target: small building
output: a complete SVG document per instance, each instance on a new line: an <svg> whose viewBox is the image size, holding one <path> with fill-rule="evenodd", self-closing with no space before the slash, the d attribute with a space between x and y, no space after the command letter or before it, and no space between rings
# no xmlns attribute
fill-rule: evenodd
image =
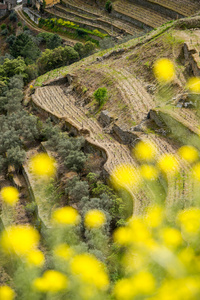
<svg viewBox="0 0 200 300"><path fill-rule="evenodd" d="M0 4L0 17L4 16L4 14L5 16L8 11L8 7L7 4L1 3Z"/></svg>

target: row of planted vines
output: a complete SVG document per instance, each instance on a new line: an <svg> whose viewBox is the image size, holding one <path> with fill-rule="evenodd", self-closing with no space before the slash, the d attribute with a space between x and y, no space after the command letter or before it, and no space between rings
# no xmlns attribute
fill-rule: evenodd
<svg viewBox="0 0 200 300"><path fill-rule="evenodd" d="M80 27L79 25L74 23L70 21L66 21L60 18L60 19L55 18L47 19L40 18L39 21L39 27L42 28L46 28L54 32L58 32L70 35L76 35L76 36L81 38L81 37L87 40L92 40L92 41L97 43L99 41L95 40L95 37L101 38L102 39L108 36L107 34L103 33L96 29L92 30Z"/></svg>
<svg viewBox="0 0 200 300"><path fill-rule="evenodd" d="M12 224L2 230L0 238L1 248L0 259L5 270L10 270L12 277L9 285L4 284L0 288L0 299L6 300L17 299L46 299L50 300L61 299L108 299L127 300L136 299L167 300L200 299L200 274L199 251L200 223L200 201L199 192L200 170L199 153L195 147L188 145L181 146L174 155L170 153L159 155L158 150L153 142L141 141L133 148L133 156L137 164L134 166L130 164L115 166L110 176L110 183L121 192L126 190L131 195L145 191L146 195L143 211L140 215L134 215L124 222L118 222L118 227L113 228L109 227L110 217L103 209L92 209L91 202L100 200L90 199L88 206L83 209L87 197L80 197L80 206L71 205L63 206L52 209L49 226L41 230L29 225L24 226ZM28 163L29 170L38 179L38 190L47 184L56 176L57 168L57 163L55 159L43 153L31 157ZM182 199L171 199L169 206L166 199L168 192L169 183L180 175L183 165L187 166L188 176L193 183L192 196L190 202L182 202ZM171 62L165 59L157 62L154 71L160 85L170 84L174 77L174 68ZM15 207L20 199L18 190L13 187L3 187L1 191L1 199L9 206ZM193 93L193 98L197 101L200 83L198 78L189 79L188 87ZM83 241L89 237L88 248ZM92 183L95 187L96 181L93 173ZM70 166L70 159L65 164ZM58 143L64 143L62 138Z"/></svg>

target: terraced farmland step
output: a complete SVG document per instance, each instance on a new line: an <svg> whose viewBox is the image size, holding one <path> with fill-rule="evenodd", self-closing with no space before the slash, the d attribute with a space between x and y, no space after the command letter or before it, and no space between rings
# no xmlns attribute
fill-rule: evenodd
<svg viewBox="0 0 200 300"><path fill-rule="evenodd" d="M46 10L52 14L53 14L69 20L79 24L80 26L86 25L91 27L91 29L98 29L109 34L110 35L117 35L124 32L131 35L135 34L139 34L144 31L140 28L136 26L132 25L128 22L125 21L123 22L118 19L112 17L100 16L99 18L95 17L89 17L85 15L87 14L81 14L80 12L74 11L73 12L63 6L58 4L53 7L55 8L50 8Z"/></svg>
<svg viewBox="0 0 200 300"><path fill-rule="evenodd" d="M100 17L102 14L100 9L94 8L90 6L85 3L84 2L84 5L82 1L75 1L67 0L63 0L62 3L62 4L68 8L73 11L79 12L84 14L88 14L86 15L96 18Z"/></svg>
<svg viewBox="0 0 200 300"><path fill-rule="evenodd" d="M171 20L172 19L168 17L158 13L151 9L146 8L142 6L135 4L132 3L125 0L123 2L119 1L116 1L113 6L113 13L120 18L126 19L130 22L137 25L142 27L144 23L149 29L150 29L158 27L167 22Z"/></svg>
<svg viewBox="0 0 200 300"><path fill-rule="evenodd" d="M168 127L171 133L177 140L178 141L184 144L190 144L200 150L199 126L199 122L196 116L190 111L186 109L178 109L174 108L174 110L170 109L168 109L161 108L159 109L154 110L154 111L157 116L158 117L154 118L154 119L157 124L157 119L163 121L166 126L167 127Z"/></svg>
<svg viewBox="0 0 200 300"><path fill-rule="evenodd" d="M200 4L191 0L153 0L147 0L147 2L151 3L158 4L161 6L165 7L180 14L184 16L189 16L196 13L199 9L200 11Z"/></svg>
<svg viewBox="0 0 200 300"><path fill-rule="evenodd" d="M128 148L114 140L110 140L109 135L104 132L95 119L91 119L86 117L84 109L76 106L74 97L70 95L64 95L63 90L58 86L47 87L37 88L34 96L33 94L33 100L35 104L46 109L54 115L64 118L79 130L83 127L88 129L90 131L90 135L85 138L91 143L102 148L106 152L107 160L104 166L105 170L110 174L117 165L130 163L137 166ZM165 139L152 134L148 136L145 134L143 138L148 139L156 144L159 150L159 154L168 153L175 153L178 147L169 142ZM169 182L169 194L167 199L173 202L180 197L181 190L179 188L182 183L179 178L177 182ZM135 204L134 206L135 212L139 212L143 201L148 201L141 192L139 196L135 191L131 191ZM188 190L190 187L188 184Z"/></svg>
<svg viewBox="0 0 200 300"><path fill-rule="evenodd" d="M84 20L78 19L75 17L71 16L67 16L65 12L62 10L53 8L52 8L45 9L46 12L58 18L61 18L67 21L71 21L79 25L80 27L89 29L90 30L98 30L103 33L110 35L112 34L111 28L106 28L101 25L98 25L93 22L92 21L88 19Z"/></svg>
<svg viewBox="0 0 200 300"><path fill-rule="evenodd" d="M113 78L116 83L116 87L119 91L122 97L122 102L126 103L132 116L133 120L135 120L138 124L146 117L148 112L151 108L155 107L155 103L145 89L143 84L131 73L126 69L124 68L115 68L113 72L113 70L106 70L106 72L110 75L111 79Z"/></svg>

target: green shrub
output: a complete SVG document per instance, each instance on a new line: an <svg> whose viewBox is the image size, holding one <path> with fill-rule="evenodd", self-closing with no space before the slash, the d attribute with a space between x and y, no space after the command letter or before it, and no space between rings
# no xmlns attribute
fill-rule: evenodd
<svg viewBox="0 0 200 300"><path fill-rule="evenodd" d="M105 102L105 101L107 98L107 90L104 86L103 88L99 88L95 91L93 95L94 95L95 99L98 103L99 106L102 106Z"/></svg>
<svg viewBox="0 0 200 300"><path fill-rule="evenodd" d="M17 21L17 14L13 11L10 15L9 17L10 21L15 22Z"/></svg>
<svg viewBox="0 0 200 300"><path fill-rule="evenodd" d="M31 215L33 215L37 210L37 204L34 202L30 202L32 203L28 203L25 207L26 212Z"/></svg>
<svg viewBox="0 0 200 300"><path fill-rule="evenodd" d="M7 36L8 32L8 29L6 27L5 29L1 31L1 35L3 36Z"/></svg>
<svg viewBox="0 0 200 300"><path fill-rule="evenodd" d="M112 9L112 2L109 0L108 0L105 5L105 8L108 13L111 13Z"/></svg>
<svg viewBox="0 0 200 300"><path fill-rule="evenodd" d="M1 26L1 30L3 30L8 27L6 25L4 22Z"/></svg>

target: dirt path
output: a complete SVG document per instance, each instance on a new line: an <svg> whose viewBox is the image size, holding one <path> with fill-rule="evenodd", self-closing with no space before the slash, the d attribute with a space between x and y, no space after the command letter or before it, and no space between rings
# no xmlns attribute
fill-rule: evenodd
<svg viewBox="0 0 200 300"><path fill-rule="evenodd" d="M20 5L15 7L15 10L20 19L24 21L28 27L37 32L38 33L45 32L49 33L49 31L39 28L38 26L31 21L23 14L22 9L22 5ZM77 41L75 40L70 39L65 37L66 36L60 35L58 32L58 34L63 40L69 44L69 45L74 46Z"/></svg>

